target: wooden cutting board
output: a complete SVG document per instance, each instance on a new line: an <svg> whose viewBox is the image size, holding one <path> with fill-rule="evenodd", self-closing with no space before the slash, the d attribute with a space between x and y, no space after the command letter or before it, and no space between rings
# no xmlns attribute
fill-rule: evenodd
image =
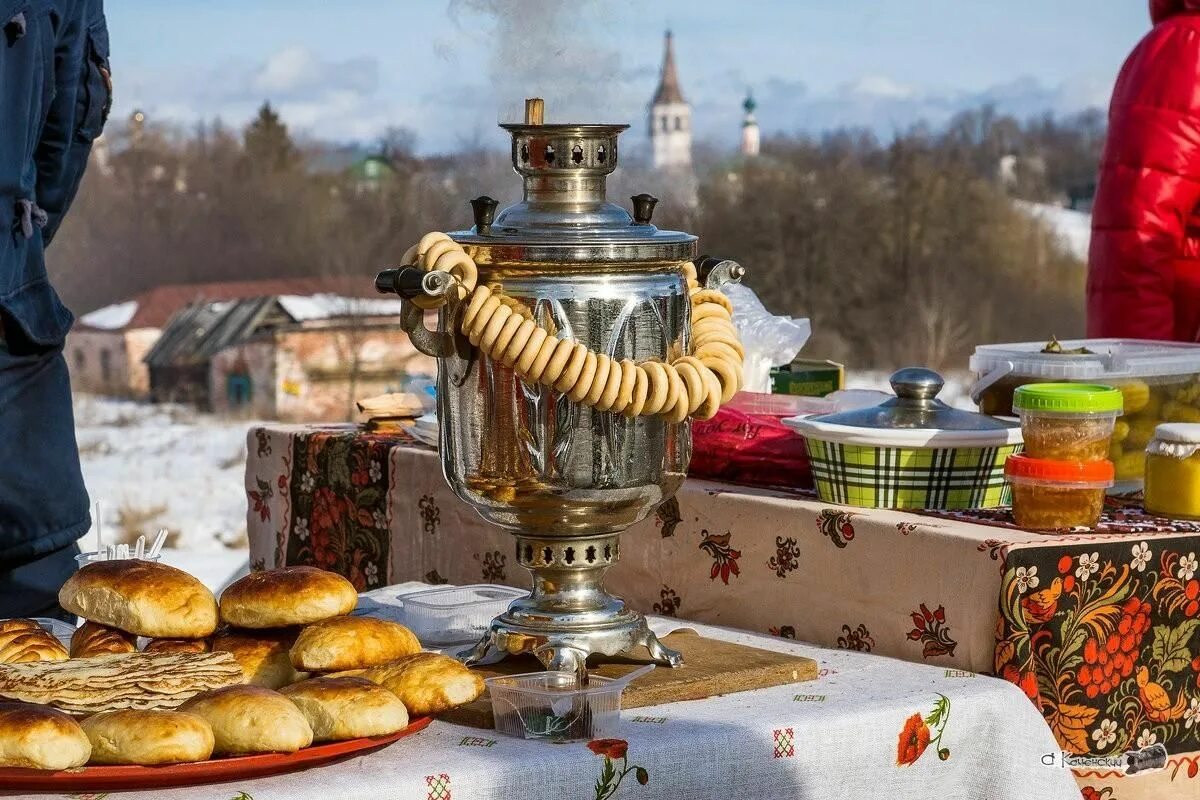
<svg viewBox="0 0 1200 800"><path fill-rule="evenodd" d="M667 635L662 642L683 655L684 665L678 668L659 667L626 687L622 696L622 708L628 709L708 697L811 680L817 678L818 664L810 658L771 651L703 637L689 629L679 629ZM490 699L486 693L476 701L438 716L444 720L474 727L490 729L494 727ZM541 671L542 665L531 656L524 656L473 669L486 677ZM617 656L589 669L592 674L615 678L628 673L645 663L636 651L631 658Z"/></svg>

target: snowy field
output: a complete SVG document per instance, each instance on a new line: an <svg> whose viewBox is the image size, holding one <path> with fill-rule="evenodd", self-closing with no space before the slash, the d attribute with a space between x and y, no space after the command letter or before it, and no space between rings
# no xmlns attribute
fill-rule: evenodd
<svg viewBox="0 0 1200 800"><path fill-rule="evenodd" d="M141 533L151 540L159 528L168 528L169 537L163 560L195 574L216 590L246 566L246 500L244 488L245 441L250 421L221 419L178 406L154 405L76 395L75 416L84 477L93 505L99 500L105 542L133 541ZM79 543L84 551L96 549L95 526Z"/></svg>

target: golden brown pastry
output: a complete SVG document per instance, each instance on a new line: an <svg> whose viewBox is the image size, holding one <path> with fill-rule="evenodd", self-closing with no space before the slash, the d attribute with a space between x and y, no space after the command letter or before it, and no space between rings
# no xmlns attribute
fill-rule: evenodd
<svg viewBox="0 0 1200 800"><path fill-rule="evenodd" d="M202 638L211 635L217 627L217 603L211 592L196 578L183 571L161 563L132 559L92 562L80 568L59 590L59 601L63 608L86 619L142 636L154 638Z"/></svg>
<svg viewBox="0 0 1200 800"><path fill-rule="evenodd" d="M352 677L322 677L303 681L284 688L279 692L296 705L307 719L313 731L314 741L337 741L362 737L386 735L404 729L409 721L407 709L398 697L387 689L364 678Z"/></svg>
<svg viewBox="0 0 1200 800"><path fill-rule="evenodd" d="M303 679L307 673L298 672L292 664L290 651L299 631L295 629L277 629L247 631L229 630L218 633L212 638L212 650L231 653L241 667L247 683L271 689L277 689Z"/></svg>
<svg viewBox="0 0 1200 800"><path fill-rule="evenodd" d="M150 640L146 645L142 652L177 653L203 653L210 652L211 647L208 639L159 638Z"/></svg>
<svg viewBox="0 0 1200 800"><path fill-rule="evenodd" d="M473 701L483 694L485 685L481 677L453 658L439 654L421 652L379 667L342 673L365 678L386 688L399 697L413 717L436 714Z"/></svg>
<svg viewBox="0 0 1200 800"><path fill-rule="evenodd" d="M123 709L167 709L176 707L200 692L244 682L243 673L234 657L227 653L191 654L131 653L57 662L0 665L0 699L44 704L76 715Z"/></svg>
<svg viewBox="0 0 1200 800"><path fill-rule="evenodd" d="M6 633L0 633L0 664L16 664L65 661L68 657L67 651L58 639L35 623L34 629L16 628Z"/></svg>
<svg viewBox="0 0 1200 800"><path fill-rule="evenodd" d="M12 618L10 619L0 620L0 640L6 634L21 631L25 631L42 630L41 626L34 620L26 618Z"/></svg>
<svg viewBox="0 0 1200 800"><path fill-rule="evenodd" d="M79 767L86 764L92 751L90 741L77 722L67 714L44 706L19 703L0 703L0 767L11 767L50 770L61 770Z"/></svg>
<svg viewBox="0 0 1200 800"><path fill-rule="evenodd" d="M220 602L221 619L231 626L257 629L304 625L351 612L357 604L357 593L351 583L340 575L313 567L297 566L252 573L236 581L224 590Z"/></svg>
<svg viewBox="0 0 1200 800"><path fill-rule="evenodd" d="M215 741L213 731L205 719L195 714L176 711L123 710L100 713L85 719L81 725L92 745L90 763L104 765L154 765L203 761L212 757Z"/></svg>
<svg viewBox="0 0 1200 800"><path fill-rule="evenodd" d="M394 622L366 617L336 617L304 627L291 649L292 662L296 669L319 672L353 669L384 664L420 651L421 646L415 635L407 628Z"/></svg>
<svg viewBox="0 0 1200 800"><path fill-rule="evenodd" d="M301 710L280 693L257 686L240 685L210 691L196 696L183 705L180 710L198 715L206 720L212 728L215 741L213 752L217 755L239 755L274 752L290 753L309 746L313 741L313 731Z"/></svg>
<svg viewBox="0 0 1200 800"><path fill-rule="evenodd" d="M137 637L132 634L91 621L87 621L75 631L71 640L70 657L75 658L90 658L96 656L135 652Z"/></svg>

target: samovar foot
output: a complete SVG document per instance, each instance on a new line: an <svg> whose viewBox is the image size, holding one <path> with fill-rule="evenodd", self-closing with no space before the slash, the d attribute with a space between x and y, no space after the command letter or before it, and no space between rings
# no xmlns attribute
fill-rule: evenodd
<svg viewBox="0 0 1200 800"><path fill-rule="evenodd" d="M682 665L683 661L682 654L663 645L655 633L647 627L641 644L645 646L649 652L652 661L657 664L674 668Z"/></svg>
<svg viewBox="0 0 1200 800"><path fill-rule="evenodd" d="M467 666L475 666L484 662L492 648L492 634L489 629L474 646L467 650L462 650L455 654L456 658Z"/></svg>

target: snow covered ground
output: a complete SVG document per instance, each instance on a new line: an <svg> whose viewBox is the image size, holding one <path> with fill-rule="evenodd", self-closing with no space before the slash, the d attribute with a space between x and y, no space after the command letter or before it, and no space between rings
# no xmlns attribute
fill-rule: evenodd
<svg viewBox="0 0 1200 800"><path fill-rule="evenodd" d="M216 590L246 565L246 498L244 488L245 438L251 422L220 419L182 407L144 404L77 395L74 412L84 477L93 505L99 500L105 541L113 543L135 539L141 533L152 539L158 528L167 527L170 537L162 560L190 571ZM79 543L83 551L96 549L95 526Z"/></svg>
<svg viewBox="0 0 1200 800"><path fill-rule="evenodd" d="M1090 214L1055 205L1020 201L1014 201L1015 205L1030 216L1040 221L1052 231L1065 250L1081 262L1087 262L1091 231L1091 218Z"/></svg>

